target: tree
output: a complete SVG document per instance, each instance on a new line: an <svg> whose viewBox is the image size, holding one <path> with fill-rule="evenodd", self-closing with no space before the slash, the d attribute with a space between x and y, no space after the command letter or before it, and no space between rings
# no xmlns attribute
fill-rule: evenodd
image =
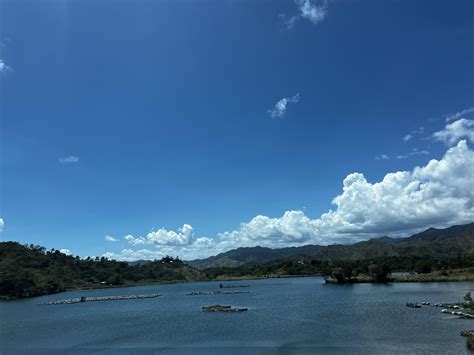
<svg viewBox="0 0 474 355"><path fill-rule="evenodd" d="M381 263L383 264L373 264L369 266L369 274L373 277L375 282L386 282L390 281L389 274L391 273L391 269L390 268L386 263Z"/></svg>
<svg viewBox="0 0 474 355"><path fill-rule="evenodd" d="M432 267L430 261L426 260L421 260L417 262L415 266L415 272L418 273L431 273L432 271Z"/></svg>
<svg viewBox="0 0 474 355"><path fill-rule="evenodd" d="M332 277L337 280L337 283L345 283L346 279L346 275L343 268L339 267L337 268L335 268L332 272Z"/></svg>

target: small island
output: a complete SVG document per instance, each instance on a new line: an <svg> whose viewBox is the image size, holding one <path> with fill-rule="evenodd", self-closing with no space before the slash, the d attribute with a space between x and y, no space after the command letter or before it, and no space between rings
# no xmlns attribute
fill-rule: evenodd
<svg viewBox="0 0 474 355"><path fill-rule="evenodd" d="M248 308L238 308L226 305L213 305L209 306L204 306L202 307L202 311L207 312L229 312L234 313L243 312L248 310Z"/></svg>

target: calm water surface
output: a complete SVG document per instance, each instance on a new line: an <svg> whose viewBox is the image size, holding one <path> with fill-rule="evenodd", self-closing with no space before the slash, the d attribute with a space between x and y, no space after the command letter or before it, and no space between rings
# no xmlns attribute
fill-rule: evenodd
<svg viewBox="0 0 474 355"><path fill-rule="evenodd" d="M227 284L250 284L249 294L204 296L186 296L188 292L218 290L218 282L209 282L150 286L116 289L71 292L12 302L0 302L0 354L42 353L46 354L59 353L106 354L129 353L208 353L295 354L334 353L375 353L466 354L464 340L459 334L462 329L474 329L474 321L459 319L440 313L440 308L411 309L405 306L405 302L458 302L468 290L474 291L474 283L416 283L381 285L363 284L342 286L324 284L322 278L290 278L231 282ZM154 299L80 303L71 305L41 306L37 303L80 296L140 294L161 292L163 296ZM248 307L250 311L236 314L202 313L201 306L217 303Z"/></svg>

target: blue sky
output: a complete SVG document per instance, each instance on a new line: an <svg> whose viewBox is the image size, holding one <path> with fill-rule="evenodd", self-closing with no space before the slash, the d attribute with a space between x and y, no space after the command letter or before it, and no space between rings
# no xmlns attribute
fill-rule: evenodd
<svg viewBox="0 0 474 355"><path fill-rule="evenodd" d="M432 226L442 226L474 220L474 191L472 150L474 107L474 2L462 1L214 1L0 0L0 69L1 169L0 216L4 222L1 239L40 244L49 248L66 249L81 256L100 255L125 259L158 257L166 253L191 258L209 255L238 246L264 245L272 247L318 243L348 242L388 234L401 235ZM397 180L398 187L378 185L388 173L410 174ZM394 201L408 208L396 216L392 210L404 210L386 201ZM439 163L434 169L428 162L433 158ZM340 205L331 203L339 195ZM330 210L336 213L322 218Z"/></svg>

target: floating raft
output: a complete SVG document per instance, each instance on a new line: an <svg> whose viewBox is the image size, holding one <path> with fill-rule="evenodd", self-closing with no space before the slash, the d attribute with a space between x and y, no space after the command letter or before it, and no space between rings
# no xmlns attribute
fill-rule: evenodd
<svg viewBox="0 0 474 355"><path fill-rule="evenodd" d="M248 310L248 308L235 308L230 306L222 305L213 305L211 306L203 306L202 309L205 312L235 312L233 313L239 312L243 312Z"/></svg>
<svg viewBox="0 0 474 355"><path fill-rule="evenodd" d="M207 295L226 295L239 294L250 293L250 291L211 291L207 292L199 291L194 291L186 295L194 296Z"/></svg>
<svg viewBox="0 0 474 355"><path fill-rule="evenodd" d="M226 285L221 283L220 285L219 283L219 288L242 288L251 287L248 285Z"/></svg>
<svg viewBox="0 0 474 355"><path fill-rule="evenodd" d="M155 298L161 296L161 294L144 294L140 295L129 295L107 296L85 297L67 299L55 301L40 303L40 305L53 305L72 304L85 302L104 301L127 300L133 300L142 299Z"/></svg>
<svg viewBox="0 0 474 355"><path fill-rule="evenodd" d="M441 311L441 313L449 314L457 316L460 318L470 319L474 319L474 314L467 311L462 307L462 304L444 303L433 303L426 301L419 303L412 303L410 302L406 303L406 306L412 308L422 308L423 306L427 307L431 306L436 307L445 307Z"/></svg>

